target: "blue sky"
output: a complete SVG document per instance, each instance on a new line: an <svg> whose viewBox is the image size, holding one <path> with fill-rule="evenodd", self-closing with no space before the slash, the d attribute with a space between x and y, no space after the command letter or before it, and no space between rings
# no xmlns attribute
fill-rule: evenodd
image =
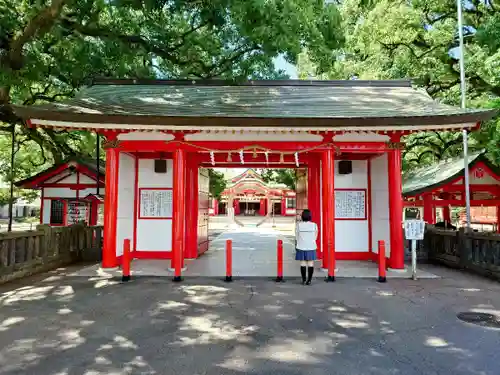
<svg viewBox="0 0 500 375"><path fill-rule="evenodd" d="M290 77L290 79L297 79L297 70L295 66L286 62L282 55L274 59L276 69L280 70L281 69L285 71Z"/></svg>

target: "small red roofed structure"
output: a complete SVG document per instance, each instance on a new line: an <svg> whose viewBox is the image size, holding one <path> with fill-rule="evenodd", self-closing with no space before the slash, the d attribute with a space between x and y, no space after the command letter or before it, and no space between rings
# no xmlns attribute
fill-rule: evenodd
<svg viewBox="0 0 500 375"><path fill-rule="evenodd" d="M84 222L89 225L97 225L103 215L105 170L102 161L98 170L96 161L89 158L79 157L72 157L24 180L16 182L16 186L26 189L35 189L40 190L41 194L40 223L52 226L66 226L80 222Z"/></svg>

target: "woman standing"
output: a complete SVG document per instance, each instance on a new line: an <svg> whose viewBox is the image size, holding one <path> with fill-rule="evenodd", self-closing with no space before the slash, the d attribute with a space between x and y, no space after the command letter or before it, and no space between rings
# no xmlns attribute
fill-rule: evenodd
<svg viewBox="0 0 500 375"><path fill-rule="evenodd" d="M317 225L312 220L312 216L310 210L306 209L302 213L301 217L302 221L296 224L296 260L300 261L302 281L303 284L310 285L314 270L314 262L316 259L316 251L317 247L316 243L318 232ZM306 278L306 270L307 272L307 281Z"/></svg>

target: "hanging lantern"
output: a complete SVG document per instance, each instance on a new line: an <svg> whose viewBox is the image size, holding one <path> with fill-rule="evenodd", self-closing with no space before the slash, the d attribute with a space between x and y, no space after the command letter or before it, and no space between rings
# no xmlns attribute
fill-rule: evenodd
<svg viewBox="0 0 500 375"><path fill-rule="evenodd" d="M212 166L216 165L215 164L215 159L214 152L212 151L210 151L210 158Z"/></svg>
<svg viewBox="0 0 500 375"><path fill-rule="evenodd" d="M231 162L232 160L232 156L231 152L228 152L227 159L228 162Z"/></svg>
<svg viewBox="0 0 500 375"><path fill-rule="evenodd" d="M295 159L295 163L298 168L299 166L299 156L297 151L294 155Z"/></svg>
<svg viewBox="0 0 500 375"><path fill-rule="evenodd" d="M243 150L240 150L239 153L241 165L242 164L246 163L244 161L244 157Z"/></svg>
<svg viewBox="0 0 500 375"><path fill-rule="evenodd" d="M255 148L253 150L253 154L252 155L254 159L257 158L257 152Z"/></svg>

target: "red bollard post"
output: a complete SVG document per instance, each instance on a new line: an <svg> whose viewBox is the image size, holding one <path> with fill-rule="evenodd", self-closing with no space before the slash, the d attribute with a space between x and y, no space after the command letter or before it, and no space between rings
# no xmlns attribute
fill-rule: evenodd
<svg viewBox="0 0 500 375"><path fill-rule="evenodd" d="M379 275L378 278L378 282L386 282L386 264L385 247L385 243L383 240L379 240L378 243L378 271Z"/></svg>
<svg viewBox="0 0 500 375"><path fill-rule="evenodd" d="M122 266L122 282L126 282L130 280L130 266L131 262L130 245L131 242L130 239L125 239L123 245Z"/></svg>
<svg viewBox="0 0 500 375"><path fill-rule="evenodd" d="M280 238L278 241L277 239L277 277L275 281L278 282L282 282L284 281L283 276L283 242Z"/></svg>
<svg viewBox="0 0 500 375"><path fill-rule="evenodd" d="M334 251L332 251L328 250L330 251L328 255L328 271L327 282L334 282L335 280L335 255Z"/></svg>
<svg viewBox="0 0 500 375"><path fill-rule="evenodd" d="M226 276L225 281L227 282L231 282L232 280L232 241L233 240L230 239L226 240Z"/></svg>

